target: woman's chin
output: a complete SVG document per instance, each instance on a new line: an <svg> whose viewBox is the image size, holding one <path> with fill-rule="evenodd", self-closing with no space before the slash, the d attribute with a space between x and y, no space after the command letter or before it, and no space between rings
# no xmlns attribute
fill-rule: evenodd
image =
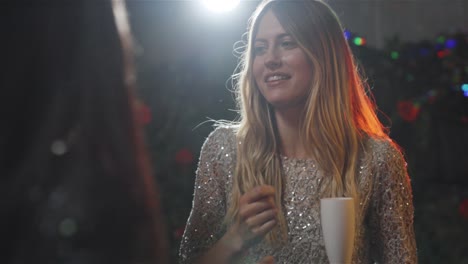
<svg viewBox="0 0 468 264"><path fill-rule="evenodd" d="M279 100L275 101L269 101L270 106L276 111L295 110L303 110L304 106L304 101L300 101L282 100Z"/></svg>

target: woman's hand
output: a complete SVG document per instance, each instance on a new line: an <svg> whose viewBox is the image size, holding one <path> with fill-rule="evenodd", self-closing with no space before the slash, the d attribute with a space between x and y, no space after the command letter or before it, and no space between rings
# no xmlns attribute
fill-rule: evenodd
<svg viewBox="0 0 468 264"><path fill-rule="evenodd" d="M217 263L215 264L226 263L231 263L235 259L242 256L242 250L246 249L262 238L270 231L274 228L277 223L277 208L274 201L275 191L273 187L268 185L263 185L254 188L241 196L239 203L239 216L220 240L207 252L201 256L196 263L200 264ZM274 264L274 259L270 256L266 256L256 264Z"/></svg>
<svg viewBox="0 0 468 264"><path fill-rule="evenodd" d="M242 195L239 202L239 217L228 231L225 238L232 243L233 247L240 251L241 250L248 247L253 243L265 236L268 232L272 230L277 223L277 213L278 211L274 201L275 191L273 187L269 185L262 185L256 187Z"/></svg>
<svg viewBox="0 0 468 264"><path fill-rule="evenodd" d="M274 263L274 258L272 256L268 256L266 257L265 257L258 262L257 264L274 264L275 262Z"/></svg>

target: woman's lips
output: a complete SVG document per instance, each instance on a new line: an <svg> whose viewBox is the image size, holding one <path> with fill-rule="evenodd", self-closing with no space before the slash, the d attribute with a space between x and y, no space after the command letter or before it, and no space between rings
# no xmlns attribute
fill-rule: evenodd
<svg viewBox="0 0 468 264"><path fill-rule="evenodd" d="M269 82L274 82L284 80L290 79L291 77L290 75L283 73L273 73L265 76L264 80L268 83Z"/></svg>

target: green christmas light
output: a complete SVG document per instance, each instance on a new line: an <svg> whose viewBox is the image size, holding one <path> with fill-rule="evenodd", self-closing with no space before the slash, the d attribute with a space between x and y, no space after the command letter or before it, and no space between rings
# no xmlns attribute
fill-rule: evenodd
<svg viewBox="0 0 468 264"><path fill-rule="evenodd" d="M364 45L365 41L366 40L360 37L357 37L353 39L355 40L353 41L355 45L360 46Z"/></svg>
<svg viewBox="0 0 468 264"><path fill-rule="evenodd" d="M395 60L399 58L399 52L395 51L392 51L391 54L391 58Z"/></svg>
<svg viewBox="0 0 468 264"><path fill-rule="evenodd" d="M444 36L440 36L436 39L437 43L442 44L444 44L446 39L445 38Z"/></svg>

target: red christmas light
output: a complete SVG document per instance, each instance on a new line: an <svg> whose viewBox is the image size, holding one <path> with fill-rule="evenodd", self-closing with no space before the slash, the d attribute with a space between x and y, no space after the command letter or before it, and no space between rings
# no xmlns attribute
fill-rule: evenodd
<svg viewBox="0 0 468 264"><path fill-rule="evenodd" d="M397 105L397 110L400 116L404 121L408 122L412 122L416 120L419 115L420 111L420 107L415 105L412 101L399 101Z"/></svg>

